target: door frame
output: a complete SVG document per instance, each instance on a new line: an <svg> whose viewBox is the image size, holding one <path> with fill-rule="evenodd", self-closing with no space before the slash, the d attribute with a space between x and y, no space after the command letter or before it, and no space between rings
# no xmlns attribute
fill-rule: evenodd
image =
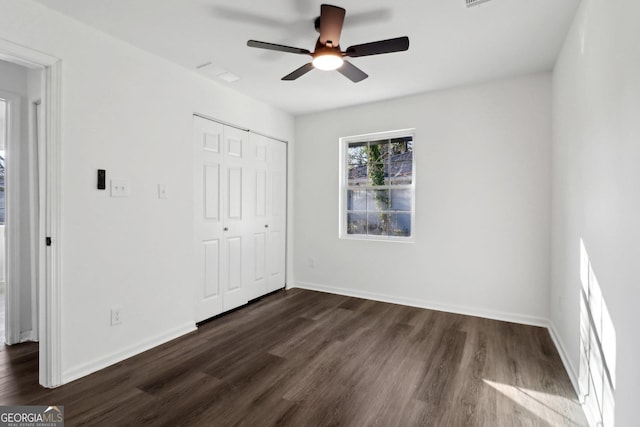
<svg viewBox="0 0 640 427"><path fill-rule="evenodd" d="M44 154L39 159L39 202L38 286L39 378L40 385L51 388L61 385L61 300L60 219L61 199L60 195L61 95L61 59L5 40L0 38L0 59L32 69L41 70L41 92L42 118L39 151ZM44 237L51 238L51 245L47 246ZM7 280L7 295L11 285Z"/></svg>

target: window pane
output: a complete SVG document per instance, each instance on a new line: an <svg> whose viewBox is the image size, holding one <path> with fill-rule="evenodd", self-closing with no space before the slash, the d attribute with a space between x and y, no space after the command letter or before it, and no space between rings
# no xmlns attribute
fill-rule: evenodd
<svg viewBox="0 0 640 427"><path fill-rule="evenodd" d="M391 198L391 210L402 211L411 211L411 207L412 203L411 196L412 192L408 189L404 189L400 190L390 190Z"/></svg>
<svg viewBox="0 0 640 427"><path fill-rule="evenodd" d="M381 163L388 162L389 158L389 144L387 139L382 141L374 141L369 143L369 150L368 148L369 160L368 158L369 163Z"/></svg>
<svg viewBox="0 0 640 427"><path fill-rule="evenodd" d="M403 137L401 138L396 138L391 140L390 145L390 161L389 170L390 184L395 185L407 185L412 183L413 157L413 142L412 137Z"/></svg>
<svg viewBox="0 0 640 427"><path fill-rule="evenodd" d="M367 165L348 165L348 186L364 186L368 185L369 180L367 174Z"/></svg>
<svg viewBox="0 0 640 427"><path fill-rule="evenodd" d="M367 192L367 205L366 210L370 212L378 212L385 211L389 210L389 190L371 190Z"/></svg>
<svg viewBox="0 0 640 427"><path fill-rule="evenodd" d="M412 137L403 137L401 138L395 138L390 141L390 145L391 161L398 161L409 160L411 157L413 148L413 144ZM404 156L404 159L399 159L398 156Z"/></svg>
<svg viewBox="0 0 640 427"><path fill-rule="evenodd" d="M384 163L370 163L368 167L368 185L373 186L379 186L388 184L388 164Z"/></svg>
<svg viewBox="0 0 640 427"><path fill-rule="evenodd" d="M348 164L357 164L361 165L366 164L368 160L367 149L367 142L362 142L360 143L352 143L348 144L347 155L348 153Z"/></svg>
<svg viewBox="0 0 640 427"><path fill-rule="evenodd" d="M367 234L367 215L363 214L349 213L347 216L347 234Z"/></svg>
<svg viewBox="0 0 640 427"><path fill-rule="evenodd" d="M390 213L390 217L389 235L394 236L411 236L411 213Z"/></svg>
<svg viewBox="0 0 640 427"><path fill-rule="evenodd" d="M412 176L413 166L411 160L406 162L394 162L390 163L389 167L390 185L408 185L412 183Z"/></svg>
<svg viewBox="0 0 640 427"><path fill-rule="evenodd" d="M373 213L369 212L367 217L368 221L367 226L367 230L369 235L388 235L388 231L390 219L390 215L387 213Z"/></svg>
<svg viewBox="0 0 640 427"><path fill-rule="evenodd" d="M367 192L364 190L348 190L347 197L347 210L352 211L367 211Z"/></svg>

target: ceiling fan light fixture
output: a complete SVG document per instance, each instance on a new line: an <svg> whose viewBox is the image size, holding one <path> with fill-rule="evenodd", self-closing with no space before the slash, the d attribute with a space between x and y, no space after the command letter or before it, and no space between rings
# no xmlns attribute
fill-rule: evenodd
<svg viewBox="0 0 640 427"><path fill-rule="evenodd" d="M281 80L288 81L295 80L314 69L327 70L335 70L356 84L369 76L350 62L343 59L345 57L351 58L405 51L409 49L409 38L406 36L355 45L349 47L343 52L340 47L340 38L346 12L343 8L322 3L320 17L315 20L315 26L319 33L314 51L283 45L253 40L249 40L246 44L250 47L311 56L313 59L282 78ZM490 1L488 0L472 0L476 1Z"/></svg>
<svg viewBox="0 0 640 427"><path fill-rule="evenodd" d="M327 71L339 69L342 66L344 62L341 56L335 54L329 53L331 54L324 54L315 56L312 62L313 66L318 69Z"/></svg>

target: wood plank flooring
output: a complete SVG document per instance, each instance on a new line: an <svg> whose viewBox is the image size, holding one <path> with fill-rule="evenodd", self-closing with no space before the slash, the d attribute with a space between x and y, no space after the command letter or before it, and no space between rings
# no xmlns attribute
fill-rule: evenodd
<svg viewBox="0 0 640 427"><path fill-rule="evenodd" d="M37 385L37 343L2 348L0 352L0 405L21 404L64 405L66 426L269 426L273 425L306 426L587 426L567 375L546 329L302 290L279 291L248 306L201 325L197 331L52 391Z"/></svg>

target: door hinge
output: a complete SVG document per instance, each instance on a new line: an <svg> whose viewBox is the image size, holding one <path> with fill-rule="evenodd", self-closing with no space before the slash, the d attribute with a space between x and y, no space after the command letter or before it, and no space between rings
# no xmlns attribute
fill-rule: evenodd
<svg viewBox="0 0 640 427"><path fill-rule="evenodd" d="M50 246L52 245L52 241L51 237L46 237L46 246Z"/></svg>

